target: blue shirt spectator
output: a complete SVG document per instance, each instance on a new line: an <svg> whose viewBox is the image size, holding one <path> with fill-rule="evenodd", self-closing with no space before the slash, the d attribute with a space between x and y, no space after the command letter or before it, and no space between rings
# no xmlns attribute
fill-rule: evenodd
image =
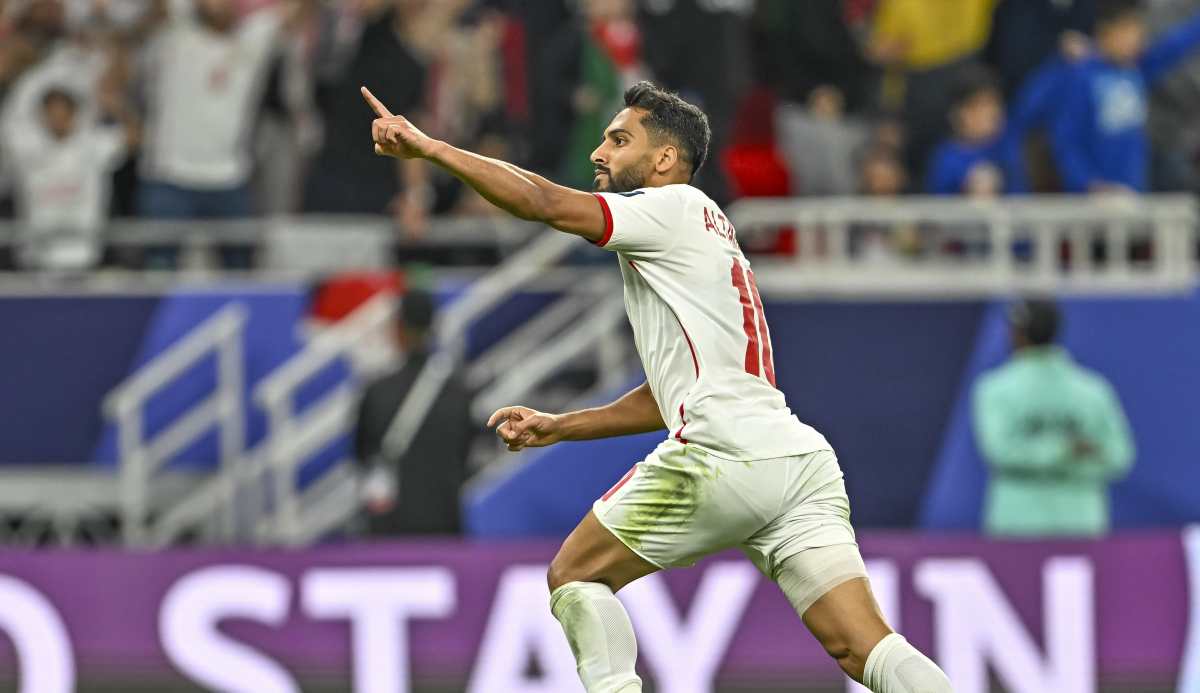
<svg viewBox="0 0 1200 693"><path fill-rule="evenodd" d="M927 191L934 194L1012 194L1028 192L1028 187L1019 150L1009 138L1002 135L987 143L970 143L952 139L945 142L936 149L931 161L927 182Z"/></svg>
<svg viewBox="0 0 1200 693"><path fill-rule="evenodd" d="M968 70L956 88L950 118L955 135L936 148L927 168L926 190L935 194L965 194L982 196L1028 192L1029 188L1020 151L1022 125L1010 121L1006 126L1002 93L997 81L983 68Z"/></svg>
<svg viewBox="0 0 1200 693"><path fill-rule="evenodd" d="M1052 145L1057 166L1065 189L1071 192L1118 190L1145 191L1148 186L1148 143L1145 131L1148 87L1200 46L1200 14L1165 34L1144 50L1146 28L1142 17L1135 4L1124 3L1098 12L1096 26L1096 54L1074 66L1064 80L1052 129Z"/></svg>

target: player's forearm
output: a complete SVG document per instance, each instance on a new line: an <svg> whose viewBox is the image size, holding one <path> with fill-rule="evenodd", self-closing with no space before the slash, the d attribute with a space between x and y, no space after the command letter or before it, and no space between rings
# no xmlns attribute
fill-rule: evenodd
<svg viewBox="0 0 1200 693"><path fill-rule="evenodd" d="M587 440L649 432L665 428L660 412L647 384L644 383L619 399L605 406L562 414L563 440Z"/></svg>
<svg viewBox="0 0 1200 693"><path fill-rule="evenodd" d="M439 142L427 159L444 168L470 186L491 203L519 218L536 221L547 221L548 199L555 185L542 177L509 163L483 156Z"/></svg>

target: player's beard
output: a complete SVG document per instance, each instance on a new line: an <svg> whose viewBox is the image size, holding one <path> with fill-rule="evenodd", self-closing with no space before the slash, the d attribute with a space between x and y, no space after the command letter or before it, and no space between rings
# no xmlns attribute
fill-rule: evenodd
<svg viewBox="0 0 1200 693"><path fill-rule="evenodd" d="M594 192L601 192L622 193L629 192L645 187L646 180L652 167L649 155L646 158L619 171L605 168L607 181L602 183L598 177L594 179L593 188Z"/></svg>

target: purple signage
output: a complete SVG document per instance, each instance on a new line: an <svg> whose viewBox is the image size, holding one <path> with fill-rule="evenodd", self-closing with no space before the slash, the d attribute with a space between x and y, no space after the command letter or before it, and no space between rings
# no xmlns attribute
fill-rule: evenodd
<svg viewBox="0 0 1200 693"><path fill-rule="evenodd" d="M13 646L0 648L0 678L19 679L24 693L67 693L82 685L141 678L208 690L264 693L309 690L308 681L339 681L337 688L362 693L443 690L496 693L561 693L581 691L565 640L548 611L545 568L556 546L548 543L464 543L415 541L284 550L175 550L152 553L105 551L0 551L0 628ZM861 541L879 600L892 624L943 665L959 693L985 693L990 676L1015 693L1171 690L1200 692L1200 587L1200 530L1120 536L1097 542L994 542L958 536L866 533ZM839 672L804 629L781 594L738 555L727 553L697 567L643 579L620 593L638 630L641 672L663 693L700 693L744 685L760 690L795 690L799 684L840 689Z"/></svg>

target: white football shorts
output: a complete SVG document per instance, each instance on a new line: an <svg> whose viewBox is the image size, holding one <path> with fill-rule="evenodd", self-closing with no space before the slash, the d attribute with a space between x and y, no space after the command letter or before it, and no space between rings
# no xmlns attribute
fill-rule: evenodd
<svg viewBox="0 0 1200 693"><path fill-rule="evenodd" d="M653 565L663 568L690 566L704 556L734 546L740 547L764 574L775 581L782 561L807 549L856 543L842 473L832 450L823 450L803 455L755 461L729 461L694 446L670 443L661 445L592 505L596 518L626 546Z"/></svg>

